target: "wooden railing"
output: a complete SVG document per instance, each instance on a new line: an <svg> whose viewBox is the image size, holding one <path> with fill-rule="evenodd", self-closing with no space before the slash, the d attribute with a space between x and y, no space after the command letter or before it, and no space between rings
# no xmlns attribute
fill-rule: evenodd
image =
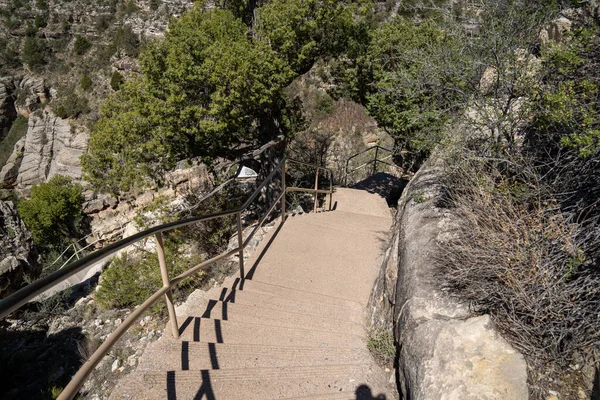
<svg viewBox="0 0 600 400"><path fill-rule="evenodd" d="M334 183L330 180L330 190L318 190L319 170L328 172L332 180L332 171L321 166L308 164L284 158L255 190L240 208L233 210L176 221L151 228L109 245L67 265L59 270L26 286L0 302L0 318L6 317L29 301L50 288L92 265L115 255L115 253L149 237L154 237L156 241L156 248L161 274L163 286L139 306L110 334L106 340L81 367L57 399L62 400L69 400L75 397L87 378L98 364L129 328L154 304L163 296L166 302L172 334L174 338L179 338L179 328L172 295L172 288L192 275L225 258L238 253L238 258L241 280L245 279L243 252L254 236L275 209L277 205L281 204L282 223L285 222L286 210L286 200L285 196L287 192L303 192L314 193L315 198L314 211L318 205L318 194L330 194L329 207L330 210ZM167 267L163 241L163 233L193 224L230 216L237 216L237 227L238 247L220 254L193 267L171 279ZM277 174L281 174L280 184L281 192L258 221L247 238L243 238L242 214L273 181ZM286 186L286 163L295 163L316 169L314 189L310 189Z"/></svg>

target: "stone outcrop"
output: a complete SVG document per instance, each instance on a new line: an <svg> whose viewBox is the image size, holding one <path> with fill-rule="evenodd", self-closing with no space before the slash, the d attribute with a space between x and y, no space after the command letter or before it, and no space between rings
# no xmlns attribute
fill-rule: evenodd
<svg viewBox="0 0 600 400"><path fill-rule="evenodd" d="M370 301L371 324L394 324L396 340L399 344L398 375L401 389L406 399L528 399L527 366L523 357L508 344L494 329L488 315L474 317L470 314L467 306L450 297L440 289L440 277L435 265L437 242L452 234L453 220L449 212L437 205L441 193L439 179L442 171L439 159L433 157L416 175L404 191L396 213L393 235Z"/></svg>
<svg viewBox="0 0 600 400"><path fill-rule="evenodd" d="M25 147L25 137L19 139L13 148L13 152L5 164L0 171L0 182L8 184L14 184L16 180L21 163L23 154Z"/></svg>
<svg viewBox="0 0 600 400"><path fill-rule="evenodd" d="M563 16L547 24L540 32L540 40L542 44L546 44L550 42L561 42L567 33L571 31L573 23L569 18Z"/></svg>
<svg viewBox="0 0 600 400"><path fill-rule="evenodd" d="M213 187L213 177L203 163L187 168L178 169L166 175L166 181L170 186L157 190L148 190L135 196L127 201L120 201L106 194L95 195L88 192L86 197L90 199L84 205L84 211L91 219L91 230L95 236L89 238L88 242L99 240L109 240L118 239L136 233L137 229L132 222L138 213L158 199L165 201L165 208L169 210L185 208L185 194L192 192L208 193Z"/></svg>
<svg viewBox="0 0 600 400"><path fill-rule="evenodd" d="M85 151L89 137L88 132L78 131L72 132L72 126L65 120L58 117L49 111L38 111L30 116L21 159L16 180L19 189L27 189L31 186L46 181L56 174L68 176L76 180L81 180L81 166L79 162L79 157Z"/></svg>
<svg viewBox="0 0 600 400"><path fill-rule="evenodd" d="M31 235L18 215L12 202L0 201L0 298L5 297L11 293L21 285L24 274L35 274L39 272L37 269L37 254L32 239Z"/></svg>
<svg viewBox="0 0 600 400"><path fill-rule="evenodd" d="M45 80L42 77L26 76L18 83L19 97L16 102L16 109L19 115L21 115L27 118L31 115L33 109L39 104L44 104L48 102L50 97L48 89L47 89Z"/></svg>

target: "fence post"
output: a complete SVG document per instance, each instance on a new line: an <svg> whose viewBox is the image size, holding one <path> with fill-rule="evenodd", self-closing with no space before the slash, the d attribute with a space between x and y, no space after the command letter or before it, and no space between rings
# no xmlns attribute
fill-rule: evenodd
<svg viewBox="0 0 600 400"><path fill-rule="evenodd" d="M177 319L172 296L172 292L167 268L162 234L162 232L155 233L157 254L160 267L163 286L169 287L169 290L166 292L165 297L166 302L173 336L175 339L179 338L179 331Z"/></svg>
<svg viewBox="0 0 600 400"><path fill-rule="evenodd" d="M378 157L379 147L377 144L376 149L376 150L374 162L373 174L375 174L377 171L377 165Z"/></svg>
<svg viewBox="0 0 600 400"><path fill-rule="evenodd" d="M244 264L244 256L243 237L242 222L241 215L240 211L237 215L237 227L238 233L239 259L240 277L242 284L245 279Z"/></svg>
<svg viewBox="0 0 600 400"><path fill-rule="evenodd" d="M315 212L316 214L318 203L318 189L319 173L319 169L317 166L316 170L315 181L315 193L314 208L313 212Z"/></svg>
<svg viewBox="0 0 600 400"><path fill-rule="evenodd" d="M281 180L282 184L281 183L282 189L281 212L282 223L285 222L286 216L286 164L287 160L282 163L282 168L281 172L282 176Z"/></svg>

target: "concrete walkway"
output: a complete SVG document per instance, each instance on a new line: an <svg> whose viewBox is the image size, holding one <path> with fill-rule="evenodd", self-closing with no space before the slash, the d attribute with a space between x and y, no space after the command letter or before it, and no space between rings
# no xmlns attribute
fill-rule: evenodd
<svg viewBox="0 0 600 400"><path fill-rule="evenodd" d="M335 211L291 216L265 239L246 267L246 280L230 278L221 286L206 292L194 292L184 306L178 308L181 338L176 340L168 334L148 346L135 372L122 380L111 395L111 399L345 399L391 399L394 384L389 382L390 373L384 373L375 363L367 348L366 325L366 305L379 268L380 257L392 220L386 201L378 195L351 189L338 189L334 195Z"/></svg>

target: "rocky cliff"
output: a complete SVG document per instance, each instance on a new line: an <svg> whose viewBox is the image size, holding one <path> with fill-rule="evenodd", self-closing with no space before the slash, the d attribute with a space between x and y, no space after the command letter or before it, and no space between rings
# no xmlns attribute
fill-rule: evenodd
<svg viewBox="0 0 600 400"><path fill-rule="evenodd" d="M33 185L46 181L56 174L68 176L76 180L81 180L81 166L78 158L86 151L89 135L84 129L78 129L67 121L56 116L52 111L45 110L36 112L29 117L27 134L22 142L18 143L15 156L0 172L0 176L7 177L12 176L7 172L14 169L18 165L16 184L19 189L25 190Z"/></svg>

